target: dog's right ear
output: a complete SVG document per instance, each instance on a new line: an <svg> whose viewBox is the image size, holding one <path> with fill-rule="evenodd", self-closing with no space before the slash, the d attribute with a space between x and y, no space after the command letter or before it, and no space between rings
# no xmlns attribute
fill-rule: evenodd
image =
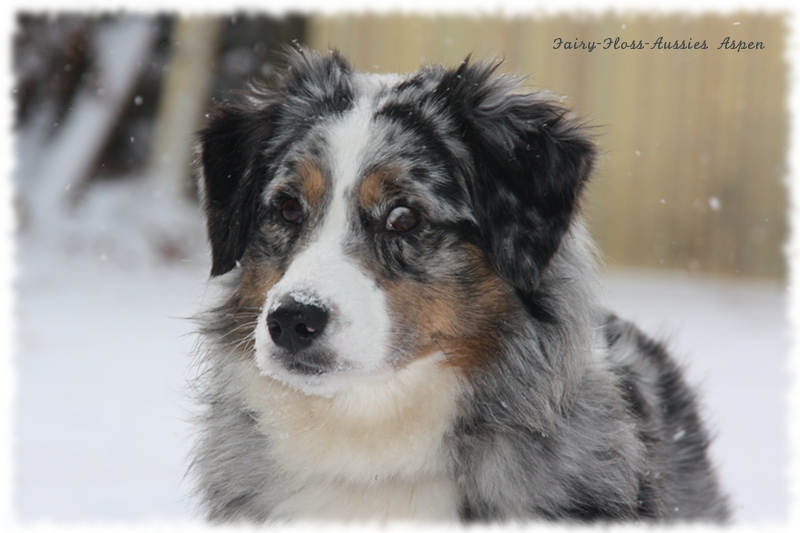
<svg viewBox="0 0 800 533"><path fill-rule="evenodd" d="M200 134L200 189L205 212L209 239L212 251L212 264L211 275L216 276L231 270L243 255L258 216L260 194L264 185L266 168L261 159L264 145L269 138L272 128L271 112L269 108L241 107L230 106L219 109L213 114L207 126Z"/></svg>

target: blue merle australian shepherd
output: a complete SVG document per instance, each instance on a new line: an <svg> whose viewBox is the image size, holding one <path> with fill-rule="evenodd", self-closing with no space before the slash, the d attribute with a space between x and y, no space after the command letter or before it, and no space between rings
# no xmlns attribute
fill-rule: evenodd
<svg viewBox="0 0 800 533"><path fill-rule="evenodd" d="M192 470L205 513L212 521L318 519L351 520L725 520L729 512L707 455L708 437L680 369L661 346L599 304L592 245L578 215L579 198L592 169L596 149L585 128L548 94L520 92L518 79L495 75L496 64L465 62L454 70L434 65L407 76L361 74L339 55L292 52L289 67L275 86L254 90L246 101L218 109L200 136L201 187L212 254L213 305L201 314L199 397L204 407Z"/></svg>

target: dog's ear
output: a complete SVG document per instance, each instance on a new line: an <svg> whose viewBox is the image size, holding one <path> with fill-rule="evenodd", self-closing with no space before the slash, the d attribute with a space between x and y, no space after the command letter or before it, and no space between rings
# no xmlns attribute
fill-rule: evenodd
<svg viewBox="0 0 800 533"><path fill-rule="evenodd" d="M205 211L209 239L212 250L212 276L220 275L232 269L243 255L258 213L259 197L266 176L260 176L258 171L263 169L259 163L260 149L271 133L271 114L268 109L230 106L218 109L200 135L199 151L200 175L200 189Z"/></svg>
<svg viewBox="0 0 800 533"><path fill-rule="evenodd" d="M517 82L511 77L493 77L497 64L469 65L466 60L458 69L447 71L436 91L450 109L473 157L472 196L482 234L488 245L488 259L498 273L516 288L526 293L533 291L571 223L581 191L591 172L596 149L584 126L567 116L567 111L551 98L540 93L524 94L516 92Z"/></svg>
<svg viewBox="0 0 800 533"><path fill-rule="evenodd" d="M260 211L260 196L268 179L269 158L276 157L275 148L269 143L279 129L285 133L287 128L300 132L308 128L319 116L339 112L352 104L352 90L349 79L352 70L349 63L336 51L323 55L288 49L285 57L289 66L274 88L256 87L247 104L218 109L200 136L201 191L206 215L209 239L212 247L212 276L219 275L232 269L243 255Z"/></svg>

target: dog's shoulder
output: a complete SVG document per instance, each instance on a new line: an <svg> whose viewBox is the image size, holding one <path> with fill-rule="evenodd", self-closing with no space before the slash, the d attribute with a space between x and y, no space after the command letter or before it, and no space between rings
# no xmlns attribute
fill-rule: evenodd
<svg viewBox="0 0 800 533"><path fill-rule="evenodd" d="M628 409L635 420L637 433L647 450L649 468L642 479L641 515L656 517L667 515L675 518L724 520L728 515L728 504L721 492L708 457L710 439L700 415L695 391L687 382L684 370L668 351L664 343L653 339L632 323L609 312L605 318L602 330L612 371L618 376L620 388Z"/></svg>

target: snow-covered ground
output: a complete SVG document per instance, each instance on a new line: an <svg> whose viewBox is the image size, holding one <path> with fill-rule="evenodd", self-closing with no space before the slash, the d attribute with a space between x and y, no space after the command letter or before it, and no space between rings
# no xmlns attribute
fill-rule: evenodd
<svg viewBox="0 0 800 533"><path fill-rule="evenodd" d="M18 395L14 411L14 506L21 521L91 522L98 521L130 522L192 519L189 482L184 479L192 432L190 422L192 407L185 388L194 340L190 317L203 302L208 268L198 213L191 206L179 205L143 186L125 182L97 187L59 227L30 227L19 237L17 259L15 365ZM786 407L788 334L784 291L776 285L725 281L675 275L627 272L607 276L607 298L620 315L637 320L648 332L668 338L676 355L689 366L690 381L700 385L707 419L717 437L712 450L741 522L776 522L788 519Z"/></svg>
<svg viewBox="0 0 800 533"><path fill-rule="evenodd" d="M31 228L18 240L18 278L15 283L17 322L16 357L17 391L14 426L15 506L22 521L41 518L70 521L102 520L135 521L151 518L180 518L189 516L188 483L183 481L190 440L191 405L185 389L193 344L191 317L203 299L208 266L202 244L202 227L197 210L156 194L145 186L124 182L97 187L72 217L65 218L58 228Z"/></svg>

